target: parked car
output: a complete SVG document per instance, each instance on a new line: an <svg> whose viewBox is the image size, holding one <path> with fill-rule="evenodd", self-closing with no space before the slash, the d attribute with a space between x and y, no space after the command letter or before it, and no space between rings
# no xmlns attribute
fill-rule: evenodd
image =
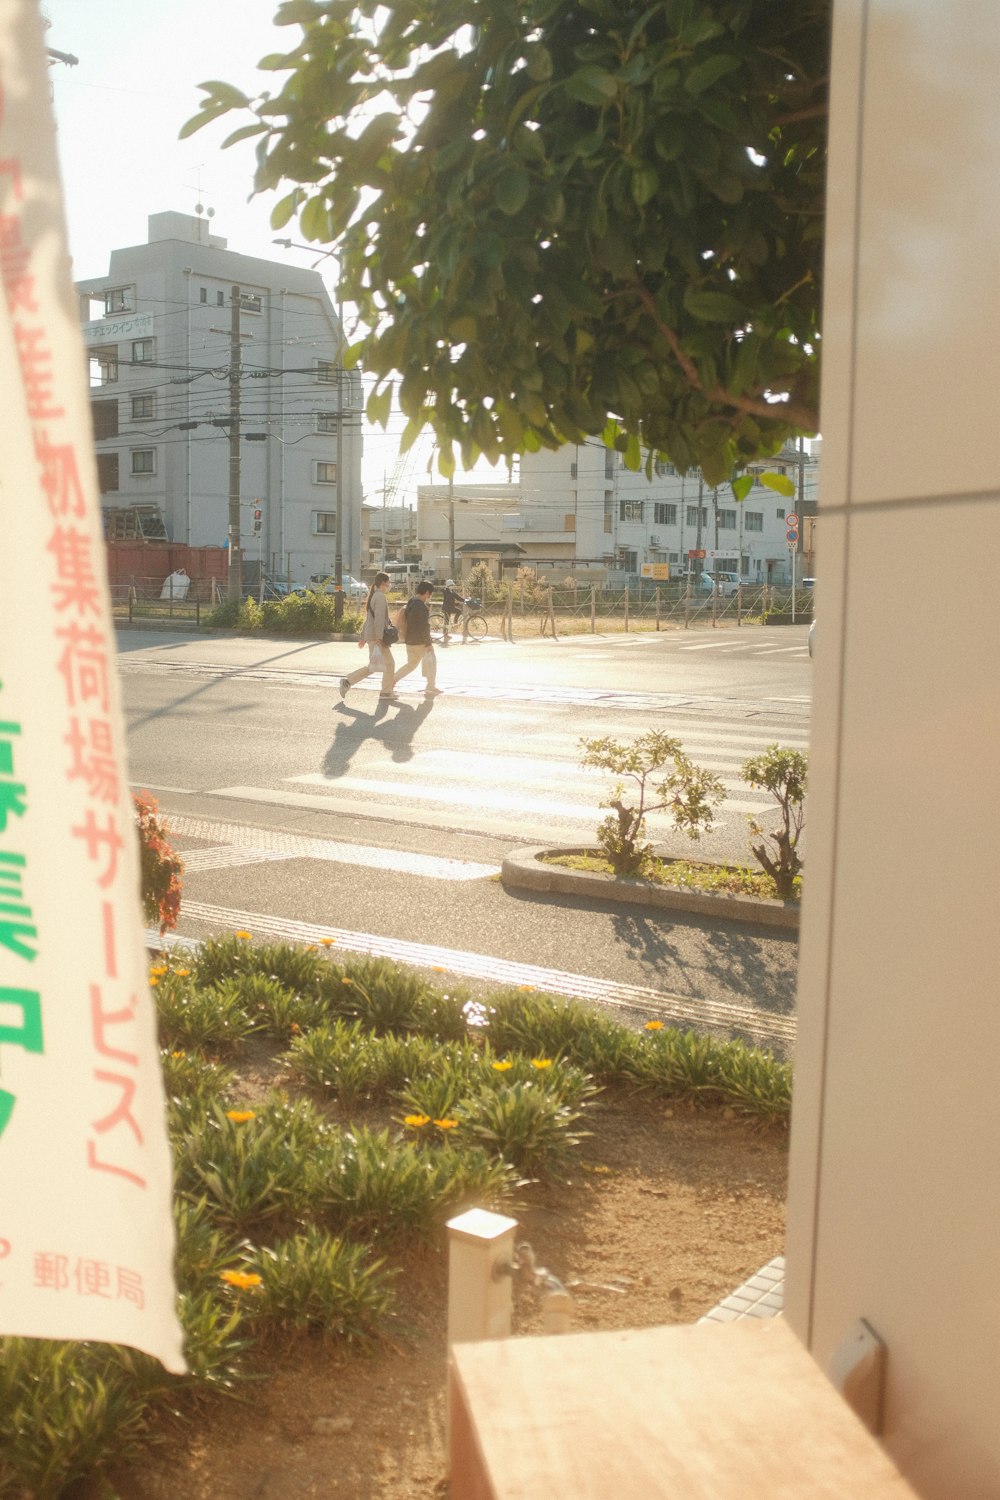
<svg viewBox="0 0 1000 1500"><path fill-rule="evenodd" d="M362 599L366 597L368 590L367 585L347 573L342 576L342 587L345 597L357 599ZM332 574L311 575L307 589L313 592L333 593L336 591Z"/></svg>
<svg viewBox="0 0 1000 1500"><path fill-rule="evenodd" d="M702 572L700 586L701 590L710 594L716 584L721 597L729 597L736 594L740 584L740 576L735 572L719 571L715 573Z"/></svg>

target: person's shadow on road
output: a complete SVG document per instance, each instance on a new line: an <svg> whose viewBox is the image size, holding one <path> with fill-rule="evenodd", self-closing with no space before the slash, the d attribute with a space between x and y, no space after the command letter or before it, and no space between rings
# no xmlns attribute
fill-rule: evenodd
<svg viewBox="0 0 1000 1500"><path fill-rule="evenodd" d="M335 779L347 773L356 752L366 744L381 743L387 747L394 762L405 763L414 756L414 738L434 706L432 698L415 706L408 703L390 704L378 703L374 715L340 704L337 709L339 716L332 742L325 755L322 769L325 776Z"/></svg>

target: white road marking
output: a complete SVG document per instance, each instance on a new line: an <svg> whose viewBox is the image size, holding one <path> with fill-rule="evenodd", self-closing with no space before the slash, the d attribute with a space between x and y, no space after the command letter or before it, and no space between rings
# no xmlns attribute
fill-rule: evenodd
<svg viewBox="0 0 1000 1500"><path fill-rule="evenodd" d="M249 863L306 858L358 867L377 868L436 880L469 881L491 878L499 873L501 866L356 843L300 836L209 819L170 815L171 832L184 836L222 840L209 848L182 852L185 868L190 872L244 865Z"/></svg>

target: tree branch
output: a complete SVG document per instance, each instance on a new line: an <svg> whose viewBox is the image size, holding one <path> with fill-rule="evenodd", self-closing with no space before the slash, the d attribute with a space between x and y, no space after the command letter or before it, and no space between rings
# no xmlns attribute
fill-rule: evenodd
<svg viewBox="0 0 1000 1500"><path fill-rule="evenodd" d="M797 401L768 401L758 397L737 395L721 386L706 387L701 380L694 362L682 347L679 337L663 320L648 289L640 283L634 283L633 288L670 348L690 385L711 401L743 413L768 419L781 418L790 424L815 433L818 429L818 412Z"/></svg>

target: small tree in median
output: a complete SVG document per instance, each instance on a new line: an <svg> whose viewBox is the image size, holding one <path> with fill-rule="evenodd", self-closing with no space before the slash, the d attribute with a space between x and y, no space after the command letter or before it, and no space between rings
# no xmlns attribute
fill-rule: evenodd
<svg viewBox="0 0 1000 1500"><path fill-rule="evenodd" d="M651 845L642 842L646 814L669 809L676 828L694 839L711 829L714 810L724 797L721 780L713 773L697 768L684 753L679 740L652 730L627 745L608 737L580 740L584 751L581 763L630 779L638 789L638 805L628 805L624 800L624 784L619 780L612 797L601 805L612 808L615 814L603 820L597 830L599 842L616 874L634 874L642 871L651 853ZM668 767L672 769L658 784L650 784L653 777ZM647 803L648 794L658 799Z"/></svg>
<svg viewBox="0 0 1000 1500"><path fill-rule="evenodd" d="M766 872L774 879L777 897L788 900L794 893L794 881L804 866L797 848L803 825L808 759L806 754L772 744L765 751L744 761L742 776L754 789L765 789L775 798L782 815L782 826L767 834L754 816L749 819L752 852Z"/></svg>

